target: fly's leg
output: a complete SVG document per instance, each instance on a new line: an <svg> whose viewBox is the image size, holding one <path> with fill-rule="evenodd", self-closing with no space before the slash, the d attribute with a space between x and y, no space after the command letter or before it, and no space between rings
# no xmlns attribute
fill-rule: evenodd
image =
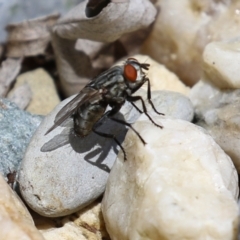
<svg viewBox="0 0 240 240"><path fill-rule="evenodd" d="M147 112L147 109L145 104L141 96L128 96L127 99L140 113L144 113L154 125L162 129L163 127L160 125L159 125L156 123L154 121L151 117ZM142 104L143 111L138 108L134 103L136 101L137 101L140 100ZM162 115L164 115L163 113Z"/></svg>
<svg viewBox="0 0 240 240"><path fill-rule="evenodd" d="M98 125L98 122L102 120L103 118L107 117L112 120L119 123L127 126L133 130L137 135L145 146L146 143L139 133L128 123L122 120L117 119L113 117L118 111L119 113L120 107L121 109L122 104L116 104L116 106L115 104L111 110L106 112L101 118L94 126L92 130L94 132L100 136L108 138L110 138L114 139L114 140L121 149L122 150L124 155L124 159L125 161L127 160L126 153L124 149L121 144L113 134L109 134L101 132L100 132L97 130L96 129Z"/></svg>
<svg viewBox="0 0 240 240"><path fill-rule="evenodd" d="M143 112L140 108L136 107L138 106L134 104L135 103L128 100L137 110L141 115Z"/></svg>
<svg viewBox="0 0 240 240"><path fill-rule="evenodd" d="M133 128L131 124L126 122L122 120L117 119L112 117L109 118L114 121L127 126L133 130L140 139L145 146L146 143L139 133Z"/></svg>
<svg viewBox="0 0 240 240"><path fill-rule="evenodd" d="M106 138L110 138L114 140L119 147L120 147L123 152L124 156L124 161L126 161L127 160L126 153L120 142L118 140L114 134L111 134L100 132L97 130L95 129L100 126L99 125L98 123L103 119L106 117L112 116L116 114L120 109L122 105L123 104L119 105L121 104L117 105L115 105L111 110L106 112L97 123L93 126L92 131L96 133L98 135Z"/></svg>
<svg viewBox="0 0 240 240"><path fill-rule="evenodd" d="M114 121L129 127L129 128L133 130L140 139L145 146L146 143L139 133L133 128L131 124L126 122L126 121L118 119L113 117L120 109L122 105L123 104L116 104L118 105L114 105L112 109L112 110L109 111L104 115Z"/></svg>
<svg viewBox="0 0 240 240"><path fill-rule="evenodd" d="M121 144L115 136L116 135L111 134L107 134L107 133L100 132L94 128L91 130L98 135L103 137L108 138L114 139L114 140L119 147L120 147L123 152L124 156L124 161L125 161L127 160L126 153L124 149Z"/></svg>
<svg viewBox="0 0 240 240"><path fill-rule="evenodd" d="M165 114L158 112L155 107L152 101L151 100L151 91L150 80L147 78L148 85L147 90L147 98L150 104L155 112L160 115L165 115Z"/></svg>

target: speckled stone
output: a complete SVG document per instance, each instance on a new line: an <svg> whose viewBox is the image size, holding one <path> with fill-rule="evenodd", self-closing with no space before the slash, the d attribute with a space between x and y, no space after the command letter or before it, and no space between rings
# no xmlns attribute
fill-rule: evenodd
<svg viewBox="0 0 240 240"><path fill-rule="evenodd" d="M17 106L6 99L0 99L0 150L1 148L0 155L0 171L5 177L9 170L17 170L20 163L22 159L27 146L34 132L37 128L43 118L42 116L33 115L22 110L17 107Z"/></svg>

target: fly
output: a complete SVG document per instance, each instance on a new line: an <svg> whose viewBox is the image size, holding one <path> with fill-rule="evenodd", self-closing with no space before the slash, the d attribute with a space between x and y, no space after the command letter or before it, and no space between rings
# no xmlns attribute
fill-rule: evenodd
<svg viewBox="0 0 240 240"><path fill-rule="evenodd" d="M126 161L126 153L120 142L118 140L115 135L97 131L98 124L103 118L107 117L116 122L127 126L135 132L145 146L146 143L139 133L127 122L113 117L121 108L125 101L129 101L140 113L144 113L154 125L162 129L162 127L153 121L153 120L147 112L146 106L141 96L133 96L132 94L136 92L146 81L148 85L147 90L147 99L155 112L160 115L165 115L158 112L151 100L151 95L150 82L143 70L148 70L150 65L150 64L137 62L139 61L134 58L128 58L122 66L115 66L104 72L95 78L81 90L79 94L63 107L57 114L54 121L54 125L47 131L45 135L53 130L71 117L73 118L74 132L78 137L84 137L93 131L95 133L100 136L113 139L122 150L124 154L124 158ZM141 110L133 103L137 101L141 101L143 111ZM111 110L105 112L107 106L111 106Z"/></svg>

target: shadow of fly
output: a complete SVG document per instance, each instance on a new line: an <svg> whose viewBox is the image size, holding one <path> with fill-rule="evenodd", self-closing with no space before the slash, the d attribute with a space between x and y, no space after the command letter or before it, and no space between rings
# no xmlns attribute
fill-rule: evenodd
<svg viewBox="0 0 240 240"><path fill-rule="evenodd" d="M53 130L71 117L73 118L74 127L73 127L75 135L82 138L93 132L100 136L113 139L122 150L124 154L124 160L127 159L125 150L115 135L107 133L101 132L98 129L100 121L106 117L118 123L125 125L133 130L137 135L143 144L145 145L146 143L139 133L128 123L123 120L119 120L113 116L118 113L125 101L129 101L140 113L144 113L154 125L160 128L163 128L156 123L147 112L146 106L141 96L132 96L146 81L148 85L147 90L147 99L155 112L160 115L165 115L158 112L151 100L151 95L150 82L143 70L148 70L150 65L146 63L141 63L133 58L128 58L122 66L115 66L104 72L95 78L81 90L79 94L63 107L57 114L54 121L54 125L47 131L45 135ZM142 110L138 108L135 104L136 101L141 101L142 106ZM109 105L112 109L106 112L104 112Z"/></svg>

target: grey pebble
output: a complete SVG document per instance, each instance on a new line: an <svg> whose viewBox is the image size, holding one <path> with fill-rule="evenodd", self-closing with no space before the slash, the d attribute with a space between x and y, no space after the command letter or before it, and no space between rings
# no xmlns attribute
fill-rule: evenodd
<svg viewBox="0 0 240 240"><path fill-rule="evenodd" d="M4 176L11 171L12 172L17 170L20 163L24 155L25 151L34 132L36 130L43 118L42 116L34 115L20 109L15 104L4 98L0 98L0 150L0 173Z"/></svg>
<svg viewBox="0 0 240 240"><path fill-rule="evenodd" d="M61 103L44 119L31 141L27 150L19 172L19 179L21 194L31 208L40 214L45 216L54 217L66 215L81 209L92 202L104 192L107 179L111 168L119 151L118 147L113 140L101 137L92 132L84 138L79 138L74 135L72 129L72 119L70 119L64 127L58 127L47 135L44 135L48 129L52 126L56 113L73 97L71 97ZM124 125L118 124L108 119L99 127L99 131L114 133L121 143L124 139L127 129ZM122 114L118 114L118 119L124 117L129 123L133 122L139 117L139 113L133 108L131 104L127 103L121 109Z"/></svg>
<svg viewBox="0 0 240 240"><path fill-rule="evenodd" d="M42 122L32 139L27 150L19 172L19 179L21 194L31 208L42 215L50 217L55 217L67 215L80 210L100 196L104 192L109 173L117 156L119 149L115 142L111 139L104 138L93 133L84 138L79 138L75 136L72 129L73 123L71 119L48 134L44 135L48 129L52 126L57 112L73 97L70 97L58 105ZM157 104L161 106L160 111L177 116L176 111L181 112L185 111L176 109L184 107L183 101L187 109L191 109L191 103L186 97L170 92L159 92L153 93L153 101L158 109ZM98 130L114 134L121 143L127 132L127 128L123 125L116 123L107 118ZM141 114L127 101L116 116L130 123L135 122ZM193 111L188 110L187 113L182 114L182 118L192 119ZM176 104L179 107L168 106L168 104ZM161 105L162 102L169 101L165 104ZM146 91L141 94L146 96ZM169 100L174 96L174 101Z"/></svg>

